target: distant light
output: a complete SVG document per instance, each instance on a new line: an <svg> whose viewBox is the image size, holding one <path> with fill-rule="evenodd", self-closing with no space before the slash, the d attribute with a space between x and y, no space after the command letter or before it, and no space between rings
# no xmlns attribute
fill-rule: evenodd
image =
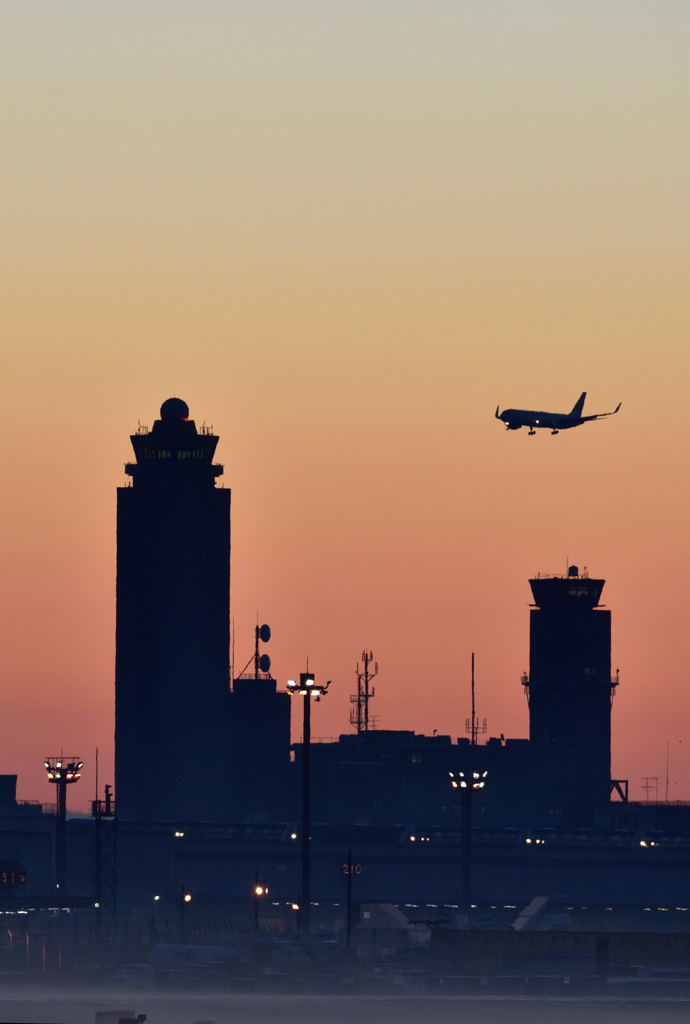
<svg viewBox="0 0 690 1024"><path fill-rule="evenodd" d="M292 903L290 906L293 911L299 911L300 907L298 903Z"/></svg>
<svg viewBox="0 0 690 1024"><path fill-rule="evenodd" d="M292 832L290 835L290 839L293 840L295 840L299 837L298 836L296 832Z"/></svg>
<svg viewBox="0 0 690 1024"><path fill-rule="evenodd" d="M174 833L174 837L177 838L182 838L186 835L184 831L175 831Z"/></svg>
<svg viewBox="0 0 690 1024"><path fill-rule="evenodd" d="M160 895L154 895L153 898L154 901L160 901Z"/></svg>
<svg viewBox="0 0 690 1024"><path fill-rule="evenodd" d="M96 909L100 909L101 904L99 903L101 902L94 902L93 907Z"/></svg>
<svg viewBox="0 0 690 1024"><path fill-rule="evenodd" d="M192 901L192 894L188 893L185 893L183 897L183 901L188 904Z"/></svg>

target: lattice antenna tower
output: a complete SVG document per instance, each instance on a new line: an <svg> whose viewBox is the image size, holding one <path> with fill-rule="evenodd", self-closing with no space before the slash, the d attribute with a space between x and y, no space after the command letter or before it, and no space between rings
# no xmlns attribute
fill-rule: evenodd
<svg viewBox="0 0 690 1024"><path fill-rule="evenodd" d="M471 745L473 746L477 745L478 735L486 733L487 729L487 722L486 718L478 719L476 714L475 689L475 655L472 651L471 658L471 716L466 719L466 732L470 735Z"/></svg>
<svg viewBox="0 0 690 1024"><path fill-rule="evenodd" d="M379 671L378 663L374 662L373 652L364 650L362 654L362 669L359 662L356 666L357 692L350 696L350 702L353 706L350 712L350 723L355 726L357 734L369 731L370 727L374 728L374 721L369 714L369 702L375 695L375 689L370 684Z"/></svg>

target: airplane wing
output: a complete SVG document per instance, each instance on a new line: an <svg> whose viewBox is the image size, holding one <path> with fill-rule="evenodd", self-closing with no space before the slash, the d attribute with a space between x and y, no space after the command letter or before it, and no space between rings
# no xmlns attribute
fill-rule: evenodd
<svg viewBox="0 0 690 1024"><path fill-rule="evenodd" d="M605 413L599 414L590 415L581 417L582 421L596 420L600 418L604 418L613 415L617 413L621 407L622 403L620 401L617 406L614 410Z"/></svg>

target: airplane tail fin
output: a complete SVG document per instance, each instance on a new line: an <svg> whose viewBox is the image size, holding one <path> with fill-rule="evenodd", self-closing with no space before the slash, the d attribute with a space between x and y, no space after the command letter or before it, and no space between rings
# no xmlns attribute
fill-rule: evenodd
<svg viewBox="0 0 690 1024"><path fill-rule="evenodd" d="M569 415L575 417L581 417L587 393L583 392L580 397L575 404Z"/></svg>

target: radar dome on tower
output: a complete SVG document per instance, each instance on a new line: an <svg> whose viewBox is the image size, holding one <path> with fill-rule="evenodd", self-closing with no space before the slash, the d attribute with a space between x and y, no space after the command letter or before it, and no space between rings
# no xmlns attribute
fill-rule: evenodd
<svg viewBox="0 0 690 1024"><path fill-rule="evenodd" d="M186 402L179 398L175 397L171 397L163 402L160 408L160 416L163 421L172 421L187 420L189 417L189 408Z"/></svg>

